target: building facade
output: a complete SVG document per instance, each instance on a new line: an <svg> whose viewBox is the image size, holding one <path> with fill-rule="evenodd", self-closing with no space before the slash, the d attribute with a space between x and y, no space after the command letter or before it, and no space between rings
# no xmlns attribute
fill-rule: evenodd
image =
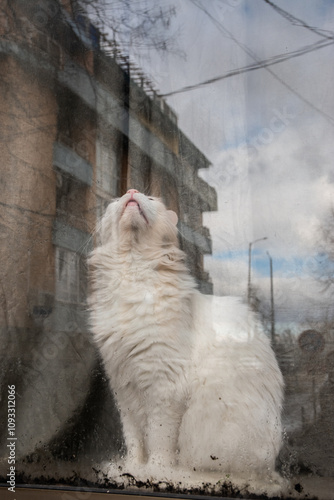
<svg viewBox="0 0 334 500"><path fill-rule="evenodd" d="M3 363L1 378L4 394L7 385L16 384L21 410L17 423L17 432L20 437L20 453L22 457L65 434L69 420L83 412L96 388L96 351L90 342L85 307L87 288L86 256L94 246L96 225L111 198L122 195L130 186L159 197L179 215L180 245L188 257L188 265L202 292L212 294L212 285L203 265L203 255L211 253L210 235L202 223L202 213L217 209L216 192L198 176L198 169L209 167L210 163L178 127L176 114L156 93L146 77L113 45L109 44L87 17L75 13L66 2L26 2L22 0L3 2L0 21L0 103L2 115L0 125L1 179L1 304L0 313ZM99 425L119 435L116 411L112 423L106 424L100 418ZM3 445L7 436L1 436Z"/></svg>

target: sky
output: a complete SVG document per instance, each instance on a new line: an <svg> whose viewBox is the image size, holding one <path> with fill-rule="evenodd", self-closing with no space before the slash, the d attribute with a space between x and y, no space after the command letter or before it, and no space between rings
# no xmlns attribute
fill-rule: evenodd
<svg viewBox="0 0 334 500"><path fill-rule="evenodd" d="M303 325L329 318L334 295L325 292L315 276L320 253L326 251L321 235L334 203L334 92L334 46L330 37L334 35L334 2L330 0L275 0L275 4L302 21L309 27L281 15L263 0L160 0L161 6L174 5L176 12L170 28L175 34L178 51L161 54L133 49L133 56L154 81L163 95L219 76L262 60L272 60L273 56L286 55L321 42L329 45L268 67L246 72L186 91L167 96L166 101L177 112L179 126L212 162L212 167L199 174L217 190L219 211L203 214L204 225L210 228L213 244L213 255L205 257L205 267L211 274L216 294L245 296L247 288L249 243L262 238L268 239L252 244L252 282L261 297L269 304L270 292L268 251L273 263L276 316L282 324L296 322Z"/></svg>

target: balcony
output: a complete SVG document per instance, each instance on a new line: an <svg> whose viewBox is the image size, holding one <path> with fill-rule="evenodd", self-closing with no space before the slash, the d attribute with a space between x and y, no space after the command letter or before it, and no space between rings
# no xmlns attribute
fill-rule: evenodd
<svg viewBox="0 0 334 500"><path fill-rule="evenodd" d="M72 176L77 180L87 185L88 186L92 186L93 169L91 164L83 158L77 154L74 150L58 142L54 143L53 158L53 165L59 169L63 172Z"/></svg>

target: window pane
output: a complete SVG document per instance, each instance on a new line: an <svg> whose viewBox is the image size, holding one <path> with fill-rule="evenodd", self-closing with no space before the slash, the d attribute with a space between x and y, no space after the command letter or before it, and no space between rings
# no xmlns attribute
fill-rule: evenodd
<svg viewBox="0 0 334 500"><path fill-rule="evenodd" d="M9 496L21 484L65 487L87 485L92 488L171 494L216 495L229 498L275 497L332 500L334 488L334 373L333 284L334 280L333 155L333 2L304 0L189 0L50 0L35 2L4 0L0 7L0 188L0 311L1 353L0 388L1 448L0 477Z"/></svg>

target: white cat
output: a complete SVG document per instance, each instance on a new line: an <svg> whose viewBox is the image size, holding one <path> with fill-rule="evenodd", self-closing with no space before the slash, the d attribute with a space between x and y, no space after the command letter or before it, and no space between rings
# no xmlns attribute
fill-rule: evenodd
<svg viewBox="0 0 334 500"><path fill-rule="evenodd" d="M135 467L156 465L202 470L215 470L248 478L274 474L275 461L281 445L281 414L283 384L282 377L268 339L255 315L236 298L206 296L199 293L184 263L185 255L178 247L177 214L166 209L162 202L131 189L123 196L110 204L102 221L101 234L102 245L93 251L90 261L93 271L93 291L90 298L92 332L98 346L119 407L128 454L128 463Z"/></svg>

